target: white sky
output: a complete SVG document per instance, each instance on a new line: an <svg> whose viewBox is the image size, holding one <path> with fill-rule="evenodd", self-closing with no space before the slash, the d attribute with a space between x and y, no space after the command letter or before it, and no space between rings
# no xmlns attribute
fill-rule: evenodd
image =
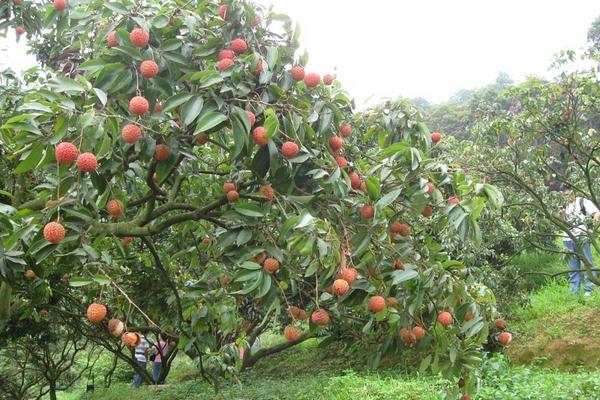
<svg viewBox="0 0 600 400"><path fill-rule="evenodd" d="M493 82L500 71L507 72L514 80L519 81L531 74L549 76L548 68L555 53L562 49L577 49L584 46L589 25L600 13L600 0L453 0L388 0L370 1L348 0L257 0L261 4L274 6L275 11L287 13L302 26L301 45L309 51L310 59L307 69L321 74L334 73L361 107L369 96L374 96L371 102L386 97L423 97L434 102L444 101L460 89L471 89ZM16 44L12 30L7 39L0 38L0 67L4 64L19 70L31 64L31 57L27 62L24 56L24 40Z"/></svg>

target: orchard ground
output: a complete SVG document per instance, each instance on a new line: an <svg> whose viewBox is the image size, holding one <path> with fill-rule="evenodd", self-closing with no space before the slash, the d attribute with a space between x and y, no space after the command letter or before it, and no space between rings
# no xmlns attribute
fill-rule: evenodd
<svg viewBox="0 0 600 400"><path fill-rule="evenodd" d="M388 359L376 370L368 369L366 360L350 354L336 343L321 345L321 339L312 339L266 360L260 360L252 370L242 373L237 382L224 384L217 393L199 377L197 370L186 357L178 357L166 384L159 387L144 386L140 389L132 389L129 381L132 373L125 364L118 367L110 390L102 388L101 375L111 362L109 358L101 358L95 371L97 390L92 394L85 394L83 386L59 396L59 400L167 399L171 400L188 399L198 400L211 399L268 400L283 399L305 400L320 399L347 400L358 398L370 400L389 399L440 399L444 381L432 375L418 373L419 360L409 354L402 358ZM597 355L600 350L600 327L595 310L600 306L600 291L587 299L570 295L565 277L552 278L531 274L525 283L534 289L528 299L529 305L512 305L508 321L516 338L504 355L497 354L488 359L481 370L482 386L478 399L600 399L600 373ZM564 262L558 257L550 254L526 253L513 261L523 271L554 273L564 270ZM281 335L267 334L262 340L270 344L283 340Z"/></svg>

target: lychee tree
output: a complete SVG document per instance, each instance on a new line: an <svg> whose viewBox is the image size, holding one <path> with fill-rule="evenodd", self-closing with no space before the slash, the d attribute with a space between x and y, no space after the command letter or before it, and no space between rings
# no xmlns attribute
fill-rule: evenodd
<svg viewBox="0 0 600 400"><path fill-rule="evenodd" d="M5 185L11 204L3 204L0 270L4 284L10 288L0 308L7 309L11 299L27 299L30 313L9 318L36 318L39 308L50 302L50 311L71 316L93 340L118 354L137 343L137 332L166 335L173 344L167 361L180 350L195 360L205 377L213 381L323 332L341 340L351 337L371 353L373 362L394 351L422 352L421 369L440 373L463 384L450 386L449 396L474 392L477 382L474 372L482 357L481 343L486 340L494 308L494 296L465 273L461 263L448 258L445 240L479 240L477 218L486 205L498 206L503 198L493 186L479 183L434 158L443 135L431 135L417 110L404 102L391 102L354 116L351 100L335 78L303 70L308 56L297 56L299 30L287 17L246 2L146 1L70 1L66 6L26 1L12 8L15 22L27 17L22 7L40 7L45 18L24 22L34 28L33 48L47 56L21 107L0 126L11 175L31 174L28 186ZM250 346L265 329L281 329L288 341L252 352ZM247 349L241 361L238 347Z"/></svg>

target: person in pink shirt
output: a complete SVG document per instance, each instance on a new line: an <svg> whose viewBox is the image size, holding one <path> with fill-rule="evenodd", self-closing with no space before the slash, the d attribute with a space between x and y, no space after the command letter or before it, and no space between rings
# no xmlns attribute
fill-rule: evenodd
<svg viewBox="0 0 600 400"><path fill-rule="evenodd" d="M158 380L160 373L161 369L162 359L167 356L168 348L169 344L164 338L162 334L159 335L159 340L157 344L153 345L152 351L156 354L153 363L153 367L152 372L153 380L158 384L164 384L164 379L159 382Z"/></svg>

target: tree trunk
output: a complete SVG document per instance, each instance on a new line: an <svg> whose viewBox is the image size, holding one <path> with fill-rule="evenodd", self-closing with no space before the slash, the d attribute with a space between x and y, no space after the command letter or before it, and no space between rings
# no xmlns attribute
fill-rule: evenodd
<svg viewBox="0 0 600 400"><path fill-rule="evenodd" d="M258 350L254 355L249 351L247 356L244 357L243 362L242 369L252 368L258 360L269 355L275 354L298 344L312 337L313 337L309 332L305 332L299 336L296 340L292 341L288 341L272 347Z"/></svg>
<svg viewBox="0 0 600 400"><path fill-rule="evenodd" d="M54 381L50 381L49 384L49 394L50 400L57 400L56 389L56 382Z"/></svg>

